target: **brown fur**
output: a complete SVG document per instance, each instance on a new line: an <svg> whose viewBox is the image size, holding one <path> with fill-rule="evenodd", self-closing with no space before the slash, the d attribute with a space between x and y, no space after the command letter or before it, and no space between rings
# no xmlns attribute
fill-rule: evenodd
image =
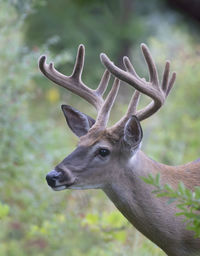
<svg viewBox="0 0 200 256"><path fill-rule="evenodd" d="M80 146L88 146L88 147L93 145L100 141L105 140L103 141L107 141L111 144L114 145L117 143L119 143L121 136L120 137L119 133L114 133L116 132L111 133L111 132L109 129L103 130L96 128L94 129L90 129L90 131L85 135L80 138L79 143Z"/></svg>
<svg viewBox="0 0 200 256"><path fill-rule="evenodd" d="M200 177L200 161L196 161L180 166L168 166L154 161L149 158L139 150L142 137L142 130L139 122L154 114L164 103L175 81L176 75L174 71L169 79L170 68L170 64L167 60L163 74L162 85L159 85L157 70L149 50L147 46L142 43L141 48L149 69L150 79L147 83L145 79L139 77L135 72L128 58L124 57L125 70L121 70L111 62L105 54L101 54L101 61L107 68L97 89L93 90L84 85L81 79L83 68L85 52L83 44L79 46L74 70L71 76L64 76L55 69L52 64L48 65L46 62L46 57L42 56L39 61L39 66L44 75L53 81L85 99L97 109L98 113L96 121L83 113L67 105L63 105L62 108L68 124L74 133L79 137L81 136L78 147L49 173L47 175L47 183L55 190L61 190L66 188L77 189L99 188L103 190L127 219L142 233L166 252L170 256L194 256L200 255L200 240L194 238L194 233L186 229L181 217L175 217L177 209L175 204L167 204L167 198L156 198L152 191L152 187L142 181L141 176L145 176L151 173L153 174L160 173L162 184L169 183L174 189L181 180L187 188L192 189L199 185ZM114 126L108 129L105 128L109 117L110 112L119 88L119 79L132 85L136 90L129 105L126 115ZM141 110L137 112L137 106L139 99L139 91L153 99L152 102ZM112 88L105 101L103 99L103 95L108 84L110 73L116 78Z"/></svg>
<svg viewBox="0 0 200 256"><path fill-rule="evenodd" d="M155 162L150 159L143 153L141 153L145 159L145 161L147 165L151 163L151 166L153 163L153 168L155 173L161 173L163 183L167 183L171 185L174 188L176 188L179 182L183 182L186 187L191 190L195 189L193 188L200 185L200 162L196 160L192 162L183 165L175 166L171 166L160 163Z"/></svg>

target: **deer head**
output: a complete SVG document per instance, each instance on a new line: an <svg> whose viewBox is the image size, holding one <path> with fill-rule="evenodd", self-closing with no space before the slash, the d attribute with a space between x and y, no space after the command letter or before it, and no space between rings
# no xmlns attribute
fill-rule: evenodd
<svg viewBox="0 0 200 256"><path fill-rule="evenodd" d="M66 76L60 73L54 68L53 63L46 64L46 56L40 57L39 63L39 67L42 73L53 82L65 88L82 97L96 108L97 112L97 116L96 120L68 105L62 105L62 109L68 125L73 132L79 137L78 147L51 171L46 176L47 182L50 187L56 191L68 188L75 189L102 188L102 189L112 182L124 175L125 167L132 158L136 155L141 143L143 134L140 122L153 114L160 109L169 93L175 81L175 72L169 79L170 68L170 64L167 60L165 67L161 84L159 82L156 66L146 45L142 44L141 48L149 70L149 83L145 79L139 77L133 67L128 57L124 57L124 61L125 70L120 69L112 63L105 54L101 54L101 60L106 68L99 85L96 90L92 90L83 83L81 77L83 71L85 50L83 45L79 45L75 66L71 76ZM127 113L113 127L107 127L108 119L120 85L121 80L134 87L135 91L130 102ZM144 108L137 112L137 107L139 100L140 92L152 98L152 102ZM103 95L107 87L110 77L110 72L115 78L112 88L104 101Z"/></svg>

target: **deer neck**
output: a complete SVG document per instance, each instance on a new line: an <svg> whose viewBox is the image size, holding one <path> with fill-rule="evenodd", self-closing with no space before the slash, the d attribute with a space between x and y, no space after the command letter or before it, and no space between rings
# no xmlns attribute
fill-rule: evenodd
<svg viewBox="0 0 200 256"><path fill-rule="evenodd" d="M140 177L145 176L149 173L155 173L155 169L154 165L158 165L149 159L139 150L138 153L132 157L129 161L125 166L124 169L113 182L104 188L104 191L107 195L113 202L116 206L131 223L138 228L138 225L146 224L144 220L148 219L148 215L152 215L152 212L156 206L154 206L155 196L151 193L152 187L145 183Z"/></svg>
<svg viewBox="0 0 200 256"><path fill-rule="evenodd" d="M140 150L127 164L124 168L123 172L119 175L117 180L103 189L106 194L120 211L129 221L134 226L142 233L165 251L169 250L169 243L174 244L174 237L170 234L179 235L181 231L178 225L183 225L174 215L176 211L174 205L170 205L166 203L166 200L157 198L152 193L152 187L144 182L141 178L141 176L145 176L149 173L156 174L158 171L163 169L163 165L150 159L142 152Z"/></svg>

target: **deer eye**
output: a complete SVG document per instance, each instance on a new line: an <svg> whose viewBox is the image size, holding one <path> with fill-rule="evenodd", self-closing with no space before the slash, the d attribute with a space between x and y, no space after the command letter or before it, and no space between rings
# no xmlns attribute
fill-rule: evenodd
<svg viewBox="0 0 200 256"><path fill-rule="evenodd" d="M99 152L98 152L101 157L105 157L109 155L110 153L110 151L109 150L105 148L103 148L99 149Z"/></svg>

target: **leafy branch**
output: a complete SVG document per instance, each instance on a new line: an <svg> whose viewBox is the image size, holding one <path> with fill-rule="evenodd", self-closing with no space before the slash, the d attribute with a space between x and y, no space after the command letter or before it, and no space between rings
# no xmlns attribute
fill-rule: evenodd
<svg viewBox="0 0 200 256"><path fill-rule="evenodd" d="M185 187L185 185L181 182L178 184L177 189L174 189L168 184L161 185L160 180L160 174L158 174L154 177L151 173L146 177L141 177L144 182L148 184L152 185L156 188L151 192L155 194L156 194L157 197L166 197L168 198L168 202L169 204L175 202L178 209L180 209L180 212L176 213L176 217L181 215L185 217L185 221L187 222L187 229L192 230L195 232L195 237L200 237L200 187L196 187L195 186L194 191L192 191Z"/></svg>

